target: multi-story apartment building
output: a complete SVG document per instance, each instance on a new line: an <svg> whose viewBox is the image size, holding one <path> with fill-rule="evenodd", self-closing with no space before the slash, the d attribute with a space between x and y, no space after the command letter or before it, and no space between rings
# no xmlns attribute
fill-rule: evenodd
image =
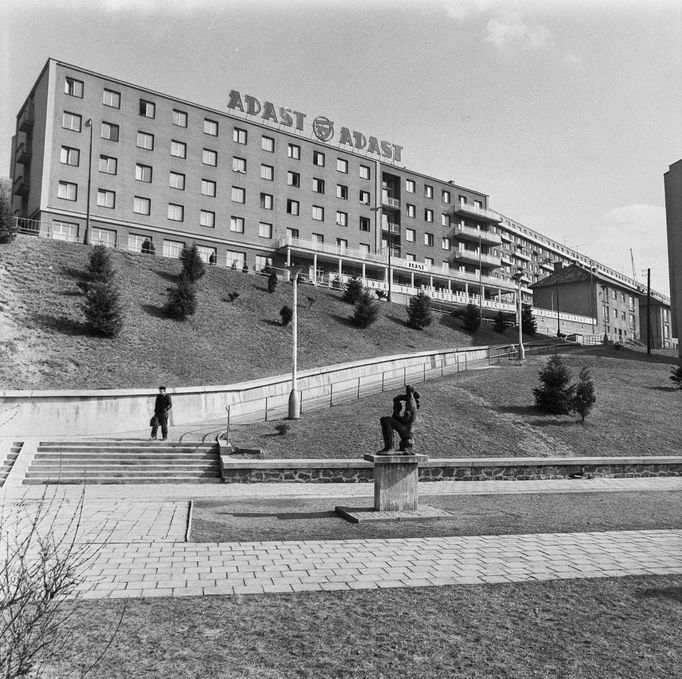
<svg viewBox="0 0 682 679"><path fill-rule="evenodd" d="M309 282L328 285L336 278L359 274L370 288L382 289L403 300L420 288L446 303L477 303L485 310L514 311L519 270L532 283L553 271L556 260L568 264L584 257L492 210L487 194L399 166L402 148L341 126L320 116L306 127L305 114L231 91L225 111L207 108L64 63L49 59L18 114L12 160L14 212L24 231L69 240L139 251L148 239L158 255L177 257L184 246L195 243L206 262L256 271L268 266L303 265ZM590 260L590 266L635 288L635 282ZM523 284L522 299L532 303L532 291Z"/></svg>

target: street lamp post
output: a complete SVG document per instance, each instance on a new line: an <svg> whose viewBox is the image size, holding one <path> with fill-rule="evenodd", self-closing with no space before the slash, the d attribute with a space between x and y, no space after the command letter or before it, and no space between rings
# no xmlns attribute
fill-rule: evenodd
<svg viewBox="0 0 682 679"><path fill-rule="evenodd" d="M518 316L518 334L519 346L518 357L520 361L525 360L525 349L523 345L522 326L522 312L521 289L521 283L523 276L523 271L519 270L513 276L517 283L517 294Z"/></svg>
<svg viewBox="0 0 682 679"><path fill-rule="evenodd" d="M292 321L293 351L292 388L289 396L288 409L288 419L301 419L301 406L300 395L297 388L297 295L298 279L300 274L304 267L300 265L289 265L287 268L293 277L293 317Z"/></svg>
<svg viewBox="0 0 682 679"><path fill-rule="evenodd" d="M84 244L88 244L89 239L90 221L90 203L91 187L92 165L92 153L93 131L93 122L91 118L86 121L85 126L89 128L89 142L88 165L87 195L86 198L86 223L84 237Z"/></svg>

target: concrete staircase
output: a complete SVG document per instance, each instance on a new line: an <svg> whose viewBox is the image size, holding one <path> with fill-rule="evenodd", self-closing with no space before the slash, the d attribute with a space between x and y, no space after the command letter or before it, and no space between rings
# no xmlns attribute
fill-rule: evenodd
<svg viewBox="0 0 682 679"><path fill-rule="evenodd" d="M23 479L23 484L111 484L152 483L220 483L221 479L218 444L214 442L173 442L126 440L52 441L39 443L29 467Z"/></svg>
<svg viewBox="0 0 682 679"><path fill-rule="evenodd" d="M3 455L0 455L0 461L2 461L2 465L0 467L0 486L4 485L5 481L15 462L21 450L23 443L14 441L9 444L9 448L7 452L4 456L4 460L2 459Z"/></svg>

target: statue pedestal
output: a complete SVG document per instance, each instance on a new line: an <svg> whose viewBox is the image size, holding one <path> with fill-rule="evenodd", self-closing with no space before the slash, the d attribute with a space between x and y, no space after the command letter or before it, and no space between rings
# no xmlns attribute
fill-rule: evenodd
<svg viewBox="0 0 682 679"><path fill-rule="evenodd" d="M418 509L418 465L428 460L428 456L396 452L392 454L380 455L374 454L364 455L364 459L374 464L374 510L379 511L414 511Z"/></svg>

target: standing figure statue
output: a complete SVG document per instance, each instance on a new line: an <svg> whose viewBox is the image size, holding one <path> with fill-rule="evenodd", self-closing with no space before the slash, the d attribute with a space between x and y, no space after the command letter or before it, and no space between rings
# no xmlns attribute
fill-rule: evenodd
<svg viewBox="0 0 682 679"><path fill-rule="evenodd" d="M399 452L407 454L414 454L413 428L420 405L419 400L421 395L411 386L406 384L406 393L398 395L393 399L393 415L380 417L384 446L377 454L390 454L394 452L393 445L393 430L397 431L400 437L400 443ZM402 406L404 401L404 411Z"/></svg>

